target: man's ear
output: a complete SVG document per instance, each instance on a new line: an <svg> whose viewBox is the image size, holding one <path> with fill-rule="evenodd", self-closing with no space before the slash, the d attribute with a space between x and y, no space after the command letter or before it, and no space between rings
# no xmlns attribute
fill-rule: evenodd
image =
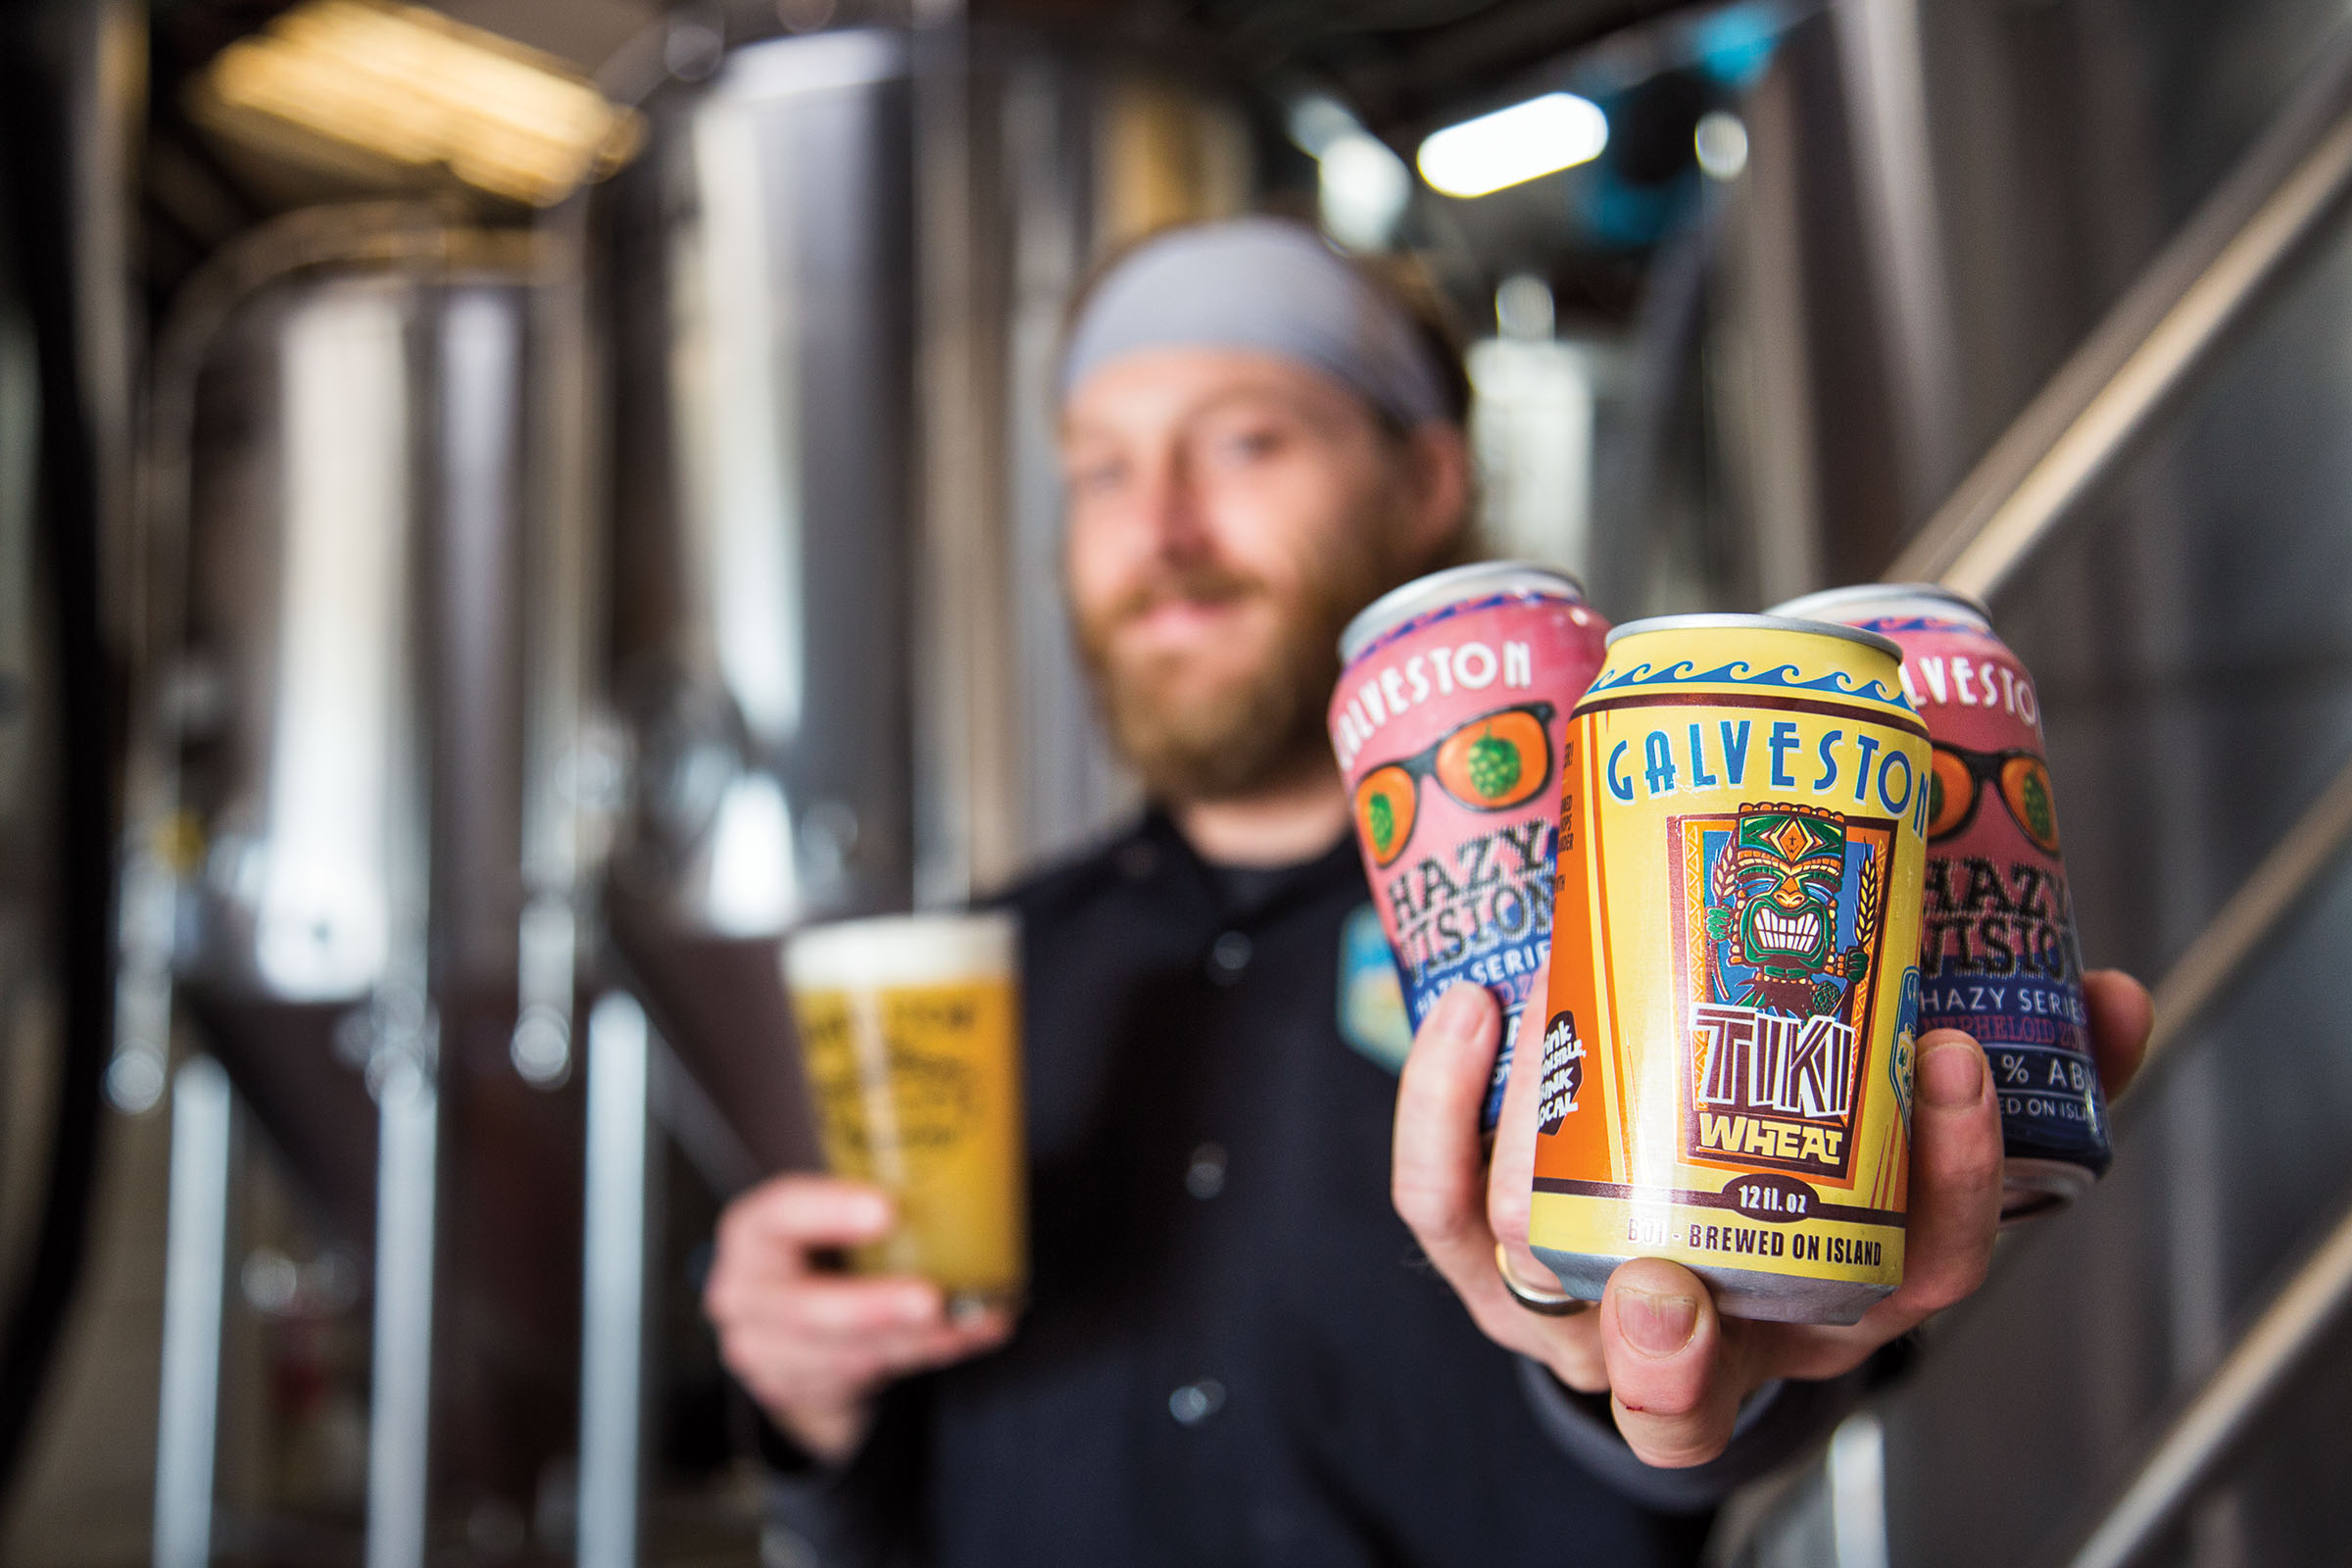
<svg viewBox="0 0 2352 1568"><path fill-rule="evenodd" d="M1407 435L1408 505L1402 520L1411 560L1434 560L1466 530L1473 492L1472 458L1463 427L1447 420L1432 420L1419 425Z"/></svg>

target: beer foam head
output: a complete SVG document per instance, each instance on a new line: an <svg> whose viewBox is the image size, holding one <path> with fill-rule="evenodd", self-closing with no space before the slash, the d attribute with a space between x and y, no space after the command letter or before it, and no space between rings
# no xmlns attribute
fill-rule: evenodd
<svg viewBox="0 0 2352 1568"><path fill-rule="evenodd" d="M799 992L921 985L1017 974L1018 920L1008 911L986 911L969 913L885 916L808 927L787 938L782 962L787 986Z"/></svg>

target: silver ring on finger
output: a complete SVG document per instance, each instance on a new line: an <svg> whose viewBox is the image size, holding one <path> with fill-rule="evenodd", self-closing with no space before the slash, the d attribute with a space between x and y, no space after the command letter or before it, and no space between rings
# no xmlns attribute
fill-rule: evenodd
<svg viewBox="0 0 2352 1568"><path fill-rule="evenodd" d="M1504 1244L1497 1242L1495 1250L1495 1262L1498 1275L1506 1291L1519 1306L1540 1315L1558 1317L1572 1315L1592 1307L1595 1303L1563 1291L1543 1289L1529 1285L1520 1279L1512 1269Z"/></svg>

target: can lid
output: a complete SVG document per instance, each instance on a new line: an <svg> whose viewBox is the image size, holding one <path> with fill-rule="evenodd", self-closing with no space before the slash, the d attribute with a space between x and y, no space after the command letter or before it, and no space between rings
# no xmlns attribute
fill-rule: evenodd
<svg viewBox="0 0 2352 1568"><path fill-rule="evenodd" d="M1343 663L1350 662L1382 634L1425 612L1465 599L1502 593L1521 592L1567 599L1582 605L1587 602L1582 583L1565 571L1525 562L1498 561L1475 563L1444 569L1414 579L1381 596L1349 621L1340 636L1339 651Z"/></svg>
<svg viewBox="0 0 2352 1568"><path fill-rule="evenodd" d="M1676 630L1772 630L1812 634L1863 644L1900 662L1903 653L1899 644L1885 635L1840 623L1770 613L1694 613L1651 617L1617 626L1606 635L1605 646L1613 647L1621 638L1646 632Z"/></svg>
<svg viewBox="0 0 2352 1568"><path fill-rule="evenodd" d="M1929 582L1880 582L1834 588L1800 596L1774 607L1770 613L1820 619L1869 618L1873 612L1895 613L1908 607L1924 611L1931 608L1958 611L1990 631L1989 612L1982 600L1963 591Z"/></svg>

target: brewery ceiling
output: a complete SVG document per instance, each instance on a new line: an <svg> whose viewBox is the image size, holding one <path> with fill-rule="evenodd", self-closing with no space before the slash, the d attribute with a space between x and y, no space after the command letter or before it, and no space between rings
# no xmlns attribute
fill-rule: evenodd
<svg viewBox="0 0 2352 1568"><path fill-rule="evenodd" d="M1177 0L1176 8L1203 32L1215 38L1238 69L1260 79L1316 78L1353 108L1368 126L1392 138L1408 136L1506 87L1533 66L1648 18L1693 7L1660 0Z"/></svg>
<svg viewBox="0 0 2352 1568"><path fill-rule="evenodd" d="M582 75L592 75L665 16L719 20L735 34L897 22L962 11L975 22L1021 24L1144 43L1165 58L1186 59L1282 93L1321 92L1349 105L1365 125L1403 153L1444 121L1508 100L1551 61L1664 13L1705 9L1668 0L438 0L437 12L545 54ZM222 50L273 24L291 9L291 0L154 0L146 271L153 301L159 305L205 256L233 233L276 211L356 194L348 172L272 155L206 131L190 120L190 88Z"/></svg>

